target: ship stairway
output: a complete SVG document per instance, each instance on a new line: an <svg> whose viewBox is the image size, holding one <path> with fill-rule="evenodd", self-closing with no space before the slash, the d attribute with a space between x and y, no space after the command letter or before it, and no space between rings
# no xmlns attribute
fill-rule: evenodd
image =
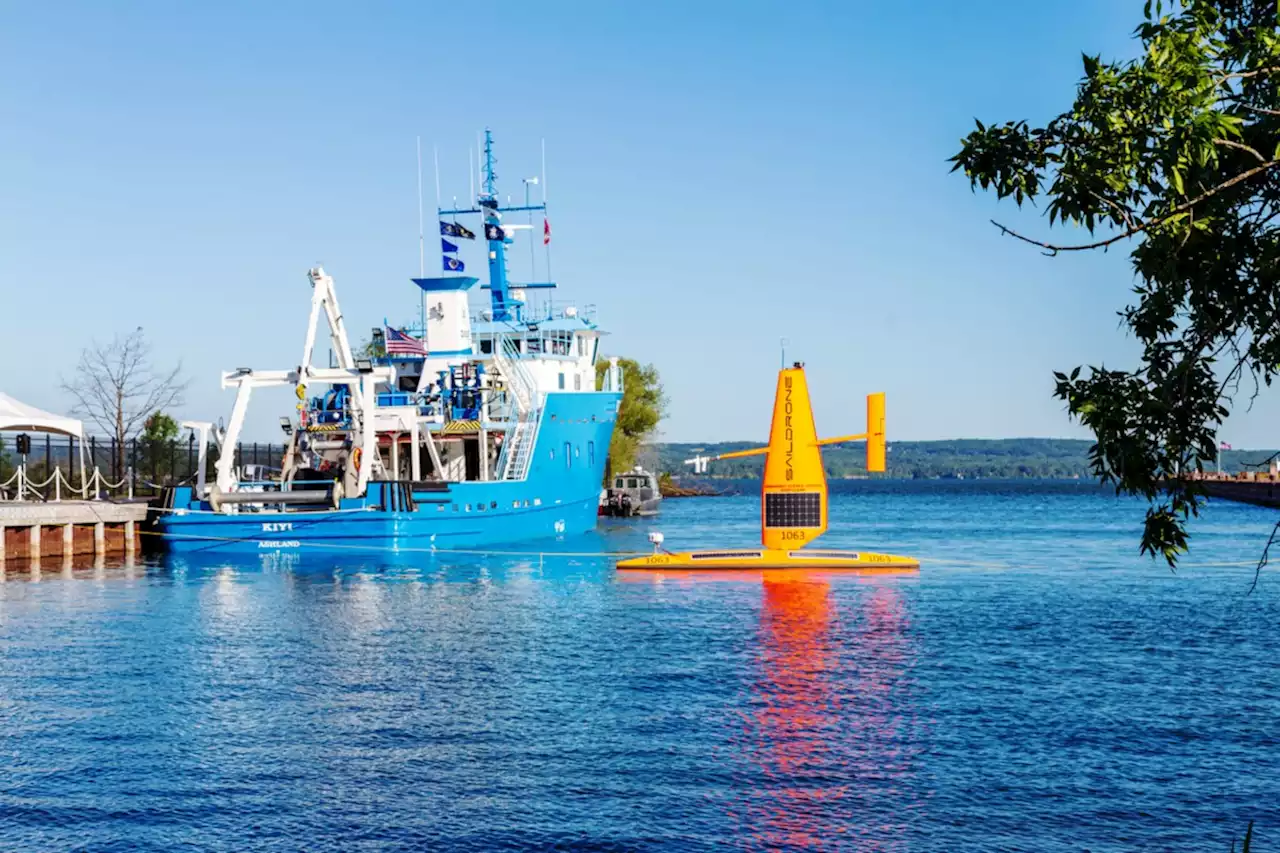
<svg viewBox="0 0 1280 853"><path fill-rule="evenodd" d="M526 479L536 443L541 411L535 411L521 417L508 434L508 439L504 442L498 463L499 478L506 480L521 480Z"/></svg>
<svg viewBox="0 0 1280 853"><path fill-rule="evenodd" d="M506 381L506 385L514 400L521 421L533 411L538 394L536 382L527 368L521 361L521 356L514 342L509 337L503 337L499 345L494 348L494 363Z"/></svg>

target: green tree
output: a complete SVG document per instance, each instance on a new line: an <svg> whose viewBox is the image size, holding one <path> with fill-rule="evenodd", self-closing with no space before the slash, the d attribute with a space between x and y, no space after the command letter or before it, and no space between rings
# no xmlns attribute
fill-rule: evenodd
<svg viewBox="0 0 1280 853"><path fill-rule="evenodd" d="M653 432L665 413L666 401L657 369L652 365L641 365L633 359L619 358L619 365L623 372L624 394L613 433L606 469L606 483L614 470L628 470L633 466L640 447ZM600 358L596 366L597 388L609 367L609 358Z"/></svg>
<svg viewBox="0 0 1280 853"><path fill-rule="evenodd" d="M1149 503L1141 545L1143 553L1162 555L1172 567L1187 547L1186 521L1203 503L1202 487L1184 476L1217 458L1217 430L1229 412L1243 380L1270 385L1280 363L1280 170L1280 41L1275 0L1189 0L1172 6L1149 0L1135 34L1143 49L1137 60L1106 62L1086 55L1073 107L1039 128L1020 121L976 127L953 160L974 185L1021 204L1044 195L1049 222L1082 226L1091 236L1070 243L1028 237L996 222L1002 233L1054 254L1103 249L1131 239L1136 299L1120 314L1143 348L1140 363L1130 370L1098 366L1056 374L1056 394L1096 438L1089 457L1093 472L1121 492L1143 496Z"/></svg>
<svg viewBox="0 0 1280 853"><path fill-rule="evenodd" d="M172 445L179 432L178 424L173 418L163 412L157 411L145 420L143 431L139 437L139 459L140 473L148 477L154 477L155 483L161 483L174 474L172 460L174 455Z"/></svg>

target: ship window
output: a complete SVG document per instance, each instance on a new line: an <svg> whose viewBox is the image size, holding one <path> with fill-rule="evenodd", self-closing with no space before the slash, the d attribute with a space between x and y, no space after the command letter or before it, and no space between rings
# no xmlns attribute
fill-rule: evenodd
<svg viewBox="0 0 1280 853"><path fill-rule="evenodd" d="M588 441L588 460L590 465L594 467L595 461L594 441Z"/></svg>
<svg viewBox="0 0 1280 853"><path fill-rule="evenodd" d="M574 457L576 458L580 457L580 446L575 446L574 449Z"/></svg>
<svg viewBox="0 0 1280 853"><path fill-rule="evenodd" d="M443 512L445 508L443 504L438 504L437 507L437 512Z"/></svg>
<svg viewBox="0 0 1280 853"><path fill-rule="evenodd" d="M459 505L455 503L452 506L454 512L458 512L459 510Z"/></svg>
<svg viewBox="0 0 1280 853"><path fill-rule="evenodd" d="M478 503L476 506L476 510L479 512L483 512L487 509L483 503Z"/></svg>
<svg viewBox="0 0 1280 853"><path fill-rule="evenodd" d="M585 336L579 335L577 337L577 354L580 356L586 356L586 340Z"/></svg>
<svg viewBox="0 0 1280 853"><path fill-rule="evenodd" d="M493 341L490 339L482 339L480 342L480 351L484 354L491 354L493 351Z"/></svg>
<svg viewBox="0 0 1280 853"><path fill-rule="evenodd" d="M534 506L540 506L542 502L540 498L535 498L533 502Z"/></svg>
<svg viewBox="0 0 1280 853"><path fill-rule="evenodd" d="M523 505L524 509L529 507L529 502L527 499L523 501Z"/></svg>
<svg viewBox="0 0 1280 853"><path fill-rule="evenodd" d="M558 386L559 390L565 390L565 377L564 373L558 373Z"/></svg>
<svg viewBox="0 0 1280 853"><path fill-rule="evenodd" d="M541 338L531 338L526 341L526 351L529 353L541 353L543 350L542 343L543 343Z"/></svg>
<svg viewBox="0 0 1280 853"><path fill-rule="evenodd" d="M550 448L552 449L549 449L549 458L553 460L554 460L555 456L555 453L554 448Z"/></svg>
<svg viewBox="0 0 1280 853"><path fill-rule="evenodd" d="M519 508L520 506L520 501L518 500L513 500L512 505L513 508Z"/></svg>
<svg viewBox="0 0 1280 853"><path fill-rule="evenodd" d="M581 374L574 374L574 391L580 391L582 384L582 379Z"/></svg>
<svg viewBox="0 0 1280 853"><path fill-rule="evenodd" d="M567 441L565 444L565 454L566 468L571 468L572 464L571 445Z"/></svg>

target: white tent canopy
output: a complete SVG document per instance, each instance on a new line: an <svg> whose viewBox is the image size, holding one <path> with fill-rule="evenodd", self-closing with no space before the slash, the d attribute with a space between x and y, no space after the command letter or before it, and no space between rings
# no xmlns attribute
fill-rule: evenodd
<svg viewBox="0 0 1280 853"><path fill-rule="evenodd" d="M80 493L83 498L88 498L89 482L86 478L84 435L83 425L80 420L53 414L21 402L0 391L0 432L43 432L70 436L78 439L79 451ZM25 456L17 474L19 478L18 496L21 500L24 492ZM55 468L53 475L56 479L61 476Z"/></svg>
<svg viewBox="0 0 1280 853"><path fill-rule="evenodd" d="M53 414L21 402L0 391L0 431L21 431L44 432L67 435L82 439L84 434L83 425L80 420Z"/></svg>

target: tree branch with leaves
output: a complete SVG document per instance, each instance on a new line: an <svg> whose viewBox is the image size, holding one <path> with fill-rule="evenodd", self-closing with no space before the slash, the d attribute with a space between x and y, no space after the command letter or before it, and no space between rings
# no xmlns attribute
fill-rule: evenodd
<svg viewBox="0 0 1280 853"><path fill-rule="evenodd" d="M1217 430L1230 412L1242 375L1269 386L1280 365L1280 174L1280 42L1275 0L1191 0L1175 5L1148 2L1135 35L1143 49L1139 59L1117 63L1084 56L1084 76L1071 109L1039 128L1022 121L976 127L953 160L972 184L1021 205L1044 198L1049 223L1082 226L1092 238L1073 242L1031 238L997 222L1000 232L1054 254L1103 249L1135 239L1130 255L1136 276L1135 301L1120 314L1143 348L1140 365L1124 371L1098 366L1056 374L1055 394L1095 435L1090 464L1097 475L1120 492L1144 497L1148 503L1141 552L1164 557L1172 567L1188 546L1186 523L1202 506L1203 488L1186 475L1218 457Z"/></svg>

